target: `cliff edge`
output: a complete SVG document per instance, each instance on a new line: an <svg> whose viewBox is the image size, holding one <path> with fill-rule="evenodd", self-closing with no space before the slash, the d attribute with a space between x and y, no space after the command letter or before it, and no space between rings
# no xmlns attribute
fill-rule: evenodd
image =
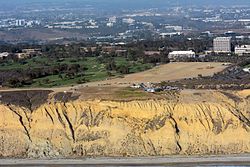
<svg viewBox="0 0 250 167"><path fill-rule="evenodd" d="M100 156L157 156L172 155L219 154L250 153L250 91L247 90L238 92L202 91L188 91L186 90L167 99L144 99L124 100L84 99L72 94L54 93L49 91L45 92L9 92L1 93L0 114L0 157L30 157L34 158L73 157Z"/></svg>

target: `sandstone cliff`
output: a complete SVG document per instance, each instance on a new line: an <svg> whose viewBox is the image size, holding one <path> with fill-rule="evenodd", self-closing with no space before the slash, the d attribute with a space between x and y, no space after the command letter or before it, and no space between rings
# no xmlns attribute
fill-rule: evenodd
<svg viewBox="0 0 250 167"><path fill-rule="evenodd" d="M37 158L46 157L73 157L96 156L158 156L180 154L217 154L250 153L250 95L249 91L228 93L228 92L207 91L198 93L186 92L177 95L171 99L157 99L122 101L100 100L85 100L78 98L57 101L53 99L49 93L47 99L35 106L31 106L35 101L30 100L26 103L21 103L22 95L14 101L8 101L11 97L1 101L0 108L0 157L33 157Z"/></svg>

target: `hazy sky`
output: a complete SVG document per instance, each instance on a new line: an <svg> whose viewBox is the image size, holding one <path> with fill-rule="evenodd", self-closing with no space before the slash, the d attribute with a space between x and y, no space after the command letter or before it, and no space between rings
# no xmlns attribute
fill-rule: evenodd
<svg viewBox="0 0 250 167"><path fill-rule="evenodd" d="M214 6L216 7L221 6L242 5L249 5L250 7L250 0L0 0L0 9L9 9L13 8L12 9L28 5L33 6L31 4L35 4L34 6L47 6L49 5L54 6L59 5L64 6L79 7L87 5L90 5L99 8L124 8L122 9L131 8L145 8L158 7L179 6L195 5L198 6Z"/></svg>
<svg viewBox="0 0 250 167"><path fill-rule="evenodd" d="M170 3L174 3L174 2L182 4L194 4L201 5L208 4L212 5L221 4L231 4L235 5L240 4L240 5L244 4L248 5L250 4L250 0L0 0L0 4L21 4L35 2L45 2L49 3L56 2L62 3L69 2L78 2L91 3L95 2L104 3L115 3L120 2L133 3L137 3L137 2L141 3L156 4L161 3L165 4Z"/></svg>

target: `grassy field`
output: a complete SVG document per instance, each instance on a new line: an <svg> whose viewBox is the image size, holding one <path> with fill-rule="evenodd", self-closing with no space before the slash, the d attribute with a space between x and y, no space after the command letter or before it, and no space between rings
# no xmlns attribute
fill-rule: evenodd
<svg viewBox="0 0 250 167"><path fill-rule="evenodd" d="M147 94L141 90L129 88L123 88L125 89L120 89L120 90L115 92L115 96L116 96L122 99L135 98L142 98L149 94Z"/></svg>
<svg viewBox="0 0 250 167"><path fill-rule="evenodd" d="M43 57L33 57L33 58L17 62L10 61L6 63L2 63L0 67L0 71L7 70L19 69L24 70L30 70L38 68L47 68L55 66L62 64L78 64L82 67L85 67L87 70L80 72L72 78L65 77L66 74L63 73L59 75L50 75L45 77L33 79L32 84L28 87L45 87L66 86L75 85L86 81L89 82L104 80L110 77L118 77L123 75L116 71L108 71L105 64L98 61L96 57L76 58L64 58L58 59ZM130 73L134 73L143 71L151 68L154 66L151 64L144 64L140 61L129 61L123 57L115 57L114 60L117 66L124 66L129 67Z"/></svg>

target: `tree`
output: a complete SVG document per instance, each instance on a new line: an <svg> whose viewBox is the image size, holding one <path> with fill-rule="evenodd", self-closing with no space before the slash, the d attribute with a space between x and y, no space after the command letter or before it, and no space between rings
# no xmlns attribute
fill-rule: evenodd
<svg viewBox="0 0 250 167"><path fill-rule="evenodd" d="M118 72L120 72L122 74L129 74L129 67L128 67L124 65L123 65L118 68Z"/></svg>
<svg viewBox="0 0 250 167"><path fill-rule="evenodd" d="M114 60L112 60L106 64L106 70L111 71L113 71L117 69L117 68L116 64Z"/></svg>
<svg viewBox="0 0 250 167"><path fill-rule="evenodd" d="M22 87L23 86L22 81L18 78L10 78L8 81L8 85L11 87Z"/></svg>
<svg viewBox="0 0 250 167"><path fill-rule="evenodd" d="M77 83L78 84L82 84L87 82L89 81L85 78L82 78L78 80Z"/></svg>

